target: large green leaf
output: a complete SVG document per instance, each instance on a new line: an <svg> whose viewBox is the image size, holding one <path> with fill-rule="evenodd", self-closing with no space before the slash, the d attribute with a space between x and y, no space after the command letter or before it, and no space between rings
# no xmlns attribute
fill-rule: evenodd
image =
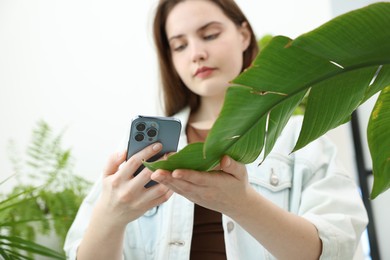
<svg viewBox="0 0 390 260"><path fill-rule="evenodd" d="M295 108L308 92L309 98L300 135L293 151L300 149L330 130L348 121L352 112L370 97L390 84L390 3L378 3L345 14L334 19L316 29L293 40L283 36L274 37L256 58L253 65L232 81L235 85L228 89L221 113L210 132L204 145L198 144L197 155L194 160L186 155L190 149L185 149L166 160L148 166L162 169L169 165L169 169L184 168L195 168L194 161L198 164L202 165L201 169L211 170L223 155L227 154L240 161L246 163L254 161L265 147L264 158L268 155ZM375 176L382 176L382 181L374 181L374 189L377 195L389 187L390 174L389 169L389 157L384 155L389 146L390 135L378 135L375 129L373 140L374 144L370 144ZM381 109L372 128L388 131L390 124L389 116ZM388 102L382 101L383 106L389 106Z"/></svg>
<svg viewBox="0 0 390 260"><path fill-rule="evenodd" d="M182 150L178 153L171 155L168 160L163 160L150 163L148 162L143 162L147 167L152 170L160 169L171 170L178 169L182 168L191 169L202 171L206 171L211 169L218 164L220 159L219 156L210 156L206 158L203 153L203 148L204 144L200 142L198 143L194 143L187 146Z"/></svg>
<svg viewBox="0 0 390 260"><path fill-rule="evenodd" d="M377 3L348 13L338 17L314 30L297 38L292 44L315 55L334 62L341 65L345 68L364 67L372 65L384 64L389 63L389 46L390 30L388 30L390 23L390 19L389 15L390 9L390 3Z"/></svg>
<svg viewBox="0 0 390 260"><path fill-rule="evenodd" d="M390 121L390 86L383 89L377 100L371 115L370 118L367 133L370 151L373 158L376 158L378 163L373 164L374 182L373 190L370 197L374 198L380 194L381 192L390 188L390 180L389 176L390 170Z"/></svg>
<svg viewBox="0 0 390 260"><path fill-rule="evenodd" d="M375 94L383 88L383 86L389 86L390 84L390 65L379 66L377 73L377 77L376 75L374 82L368 88L362 103L364 102Z"/></svg>
<svg viewBox="0 0 390 260"><path fill-rule="evenodd" d="M363 98L367 87L375 74L377 67L350 71L333 77L328 80L323 81L315 85L312 89L309 96L304 119L300 135L294 150L298 150L313 140L324 134L329 130L334 128L346 122L346 120L358 106Z"/></svg>

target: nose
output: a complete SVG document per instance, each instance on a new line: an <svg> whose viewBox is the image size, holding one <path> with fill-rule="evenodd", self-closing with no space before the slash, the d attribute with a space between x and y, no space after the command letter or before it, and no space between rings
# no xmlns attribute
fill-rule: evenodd
<svg viewBox="0 0 390 260"><path fill-rule="evenodd" d="M206 47L203 43L199 42L193 42L192 47L192 60L194 63L198 63L207 59L208 57L208 53L206 49Z"/></svg>

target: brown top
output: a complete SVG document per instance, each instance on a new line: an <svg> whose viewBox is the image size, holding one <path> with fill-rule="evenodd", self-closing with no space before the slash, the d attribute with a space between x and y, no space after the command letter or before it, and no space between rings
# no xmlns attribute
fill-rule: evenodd
<svg viewBox="0 0 390 260"><path fill-rule="evenodd" d="M205 208L195 204L193 234L191 246L190 259L193 260L199 259L204 260L226 260L226 256L224 238L224 234L222 224L222 214L218 212ZM209 131L210 130L202 130L194 128L189 123L186 130L187 132L188 143L200 142L204 142Z"/></svg>

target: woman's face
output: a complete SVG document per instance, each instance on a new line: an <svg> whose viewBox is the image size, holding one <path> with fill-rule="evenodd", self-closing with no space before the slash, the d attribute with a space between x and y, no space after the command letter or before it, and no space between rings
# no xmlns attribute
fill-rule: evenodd
<svg viewBox="0 0 390 260"><path fill-rule="evenodd" d="M225 93L230 81L236 77L241 71L243 64L243 54L250 42L250 33L245 24L243 26L237 27L223 12L218 6L211 2L206 0L190 0L179 3L172 9L167 18L166 25L166 31L172 55L173 64L178 74L189 89L202 97L223 97Z"/></svg>

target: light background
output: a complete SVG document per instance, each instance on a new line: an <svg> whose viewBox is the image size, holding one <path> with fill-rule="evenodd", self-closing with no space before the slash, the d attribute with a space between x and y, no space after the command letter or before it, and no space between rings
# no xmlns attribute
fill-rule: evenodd
<svg viewBox="0 0 390 260"><path fill-rule="evenodd" d="M126 132L131 119L135 114L155 114L161 112L158 96L158 84L155 55L151 31L152 15L157 1L100 1L84 0L70 1L48 0L35 1L25 0L0 0L0 171L2 178L11 172L6 149L8 140L12 139L23 149L29 140L31 131L38 119L44 119L57 131L66 127L65 146L71 146L76 160L76 172L93 181L99 174L109 155L116 150ZM330 19L331 15L330 2L325 0L317 1L302 0L298 1L274 1L267 3L256 0L237 1L247 15L259 37L267 33L280 34L294 38L304 32L311 30Z"/></svg>
<svg viewBox="0 0 390 260"><path fill-rule="evenodd" d="M31 131L38 120L42 119L49 123L57 132L67 128L63 146L72 148L72 153L76 160L75 171L88 180L95 180L100 174L109 154L119 149L121 141L126 137L131 118L137 114L160 114L157 72L151 32L152 15L156 4L156 0L132 1L116 0L112 1L72 0L67 1L53 0L0 0L0 181L12 174L12 168L8 157L7 144L11 139L17 144L22 154L30 139ZM275 35L284 35L293 38L317 27L337 15L375 1L353 0L298 0L294 1L280 0L267 1L251 0L238 0L237 2L249 19L258 37L268 33ZM339 145L346 167L353 173L355 169L349 126L347 125L329 134ZM388 191L385 195L373 202L382 228L389 235L389 227L385 220L390 220L388 207L390 199ZM367 108L359 109L360 113L366 118L370 111L370 103ZM384 259L390 259L388 250ZM3 185L0 190L9 188Z"/></svg>

